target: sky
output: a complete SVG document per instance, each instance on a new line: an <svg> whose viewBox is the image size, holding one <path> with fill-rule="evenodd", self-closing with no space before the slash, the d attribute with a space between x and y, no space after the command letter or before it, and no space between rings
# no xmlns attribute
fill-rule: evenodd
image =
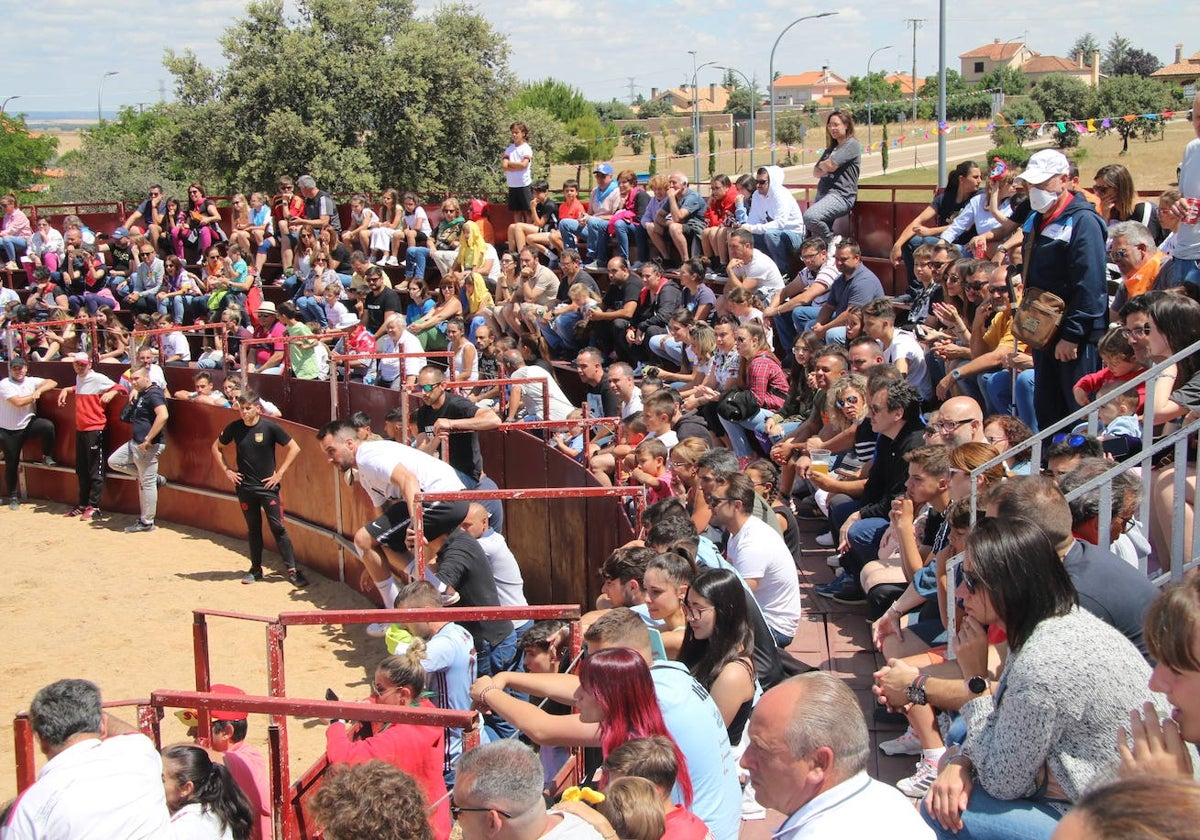
<svg viewBox="0 0 1200 840"><path fill-rule="evenodd" d="M791 0L638 0L475 0L473 6L510 40L510 68L518 78L531 81L551 76L576 86L588 99L629 101L631 92L649 97L651 88L663 89L691 81L694 60L733 67L767 87L770 46L789 22L805 15L836 10L838 16L800 23L783 36L775 55L775 68L784 75L828 67L844 77L865 75L869 55L878 48L870 69L911 73L913 48L906 17L926 18L917 34L917 75L922 77L938 72L938 5L927 0L904 3L864 0L854 5L796 3ZM209 67L224 63L217 38L244 13L245 0L135 0L119 4L110 0L52 0L46 5L20 2L6 12L6 30L16 35L6 46L6 71L0 79L0 102L10 97L8 112L79 110L95 113L101 80L105 114L123 105L151 104L172 95L171 79L162 66L163 49L192 50ZM998 38L1003 42L1024 40L1037 53L1065 56L1077 37L1090 30L1102 46L1118 30L1135 46L1170 64L1181 28L1185 0L1140 0L1133 16L1125 4L1096 0L1007 0L1002 18L995 2L963 0L947 4L947 67L959 68L957 55ZM719 83L723 72L710 67L699 71L699 84ZM1200 38L1184 45L1184 56L1200 51ZM428 11L434 4L418 0L418 11Z"/></svg>

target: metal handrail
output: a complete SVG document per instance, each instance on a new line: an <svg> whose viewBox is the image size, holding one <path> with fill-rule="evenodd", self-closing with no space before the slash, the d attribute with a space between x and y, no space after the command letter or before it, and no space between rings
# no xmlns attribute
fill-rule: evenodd
<svg viewBox="0 0 1200 840"><path fill-rule="evenodd" d="M1154 440L1154 384L1171 367L1186 358L1200 352L1199 340L1105 393L1105 400L1090 403L971 471L971 518L974 523L978 510L978 477L988 470L1028 451L1031 464L1040 465L1043 443L1064 429L1068 432L1082 422L1086 422L1088 435L1095 436L1099 428L1098 413L1105 401L1148 383L1142 422L1142 447L1140 455L1116 463L1113 467L1067 494L1068 502L1103 485L1097 532L1107 535L1111 525L1112 478L1137 466L1142 467L1144 483L1149 487L1149 476L1155 457L1174 447L1176 470L1174 491L1177 499L1183 499L1187 460L1187 439L1200 431L1200 420L1181 424L1180 429ZM1200 529L1195 529L1188 555L1184 557L1182 518L1185 506L1175 503L1173 513L1172 546L1153 546L1160 557L1160 566L1169 573L1155 578L1156 583L1179 578L1187 570L1195 566L1200 552ZM1138 516L1142 523L1149 523L1151 501L1149 493L1143 493ZM1148 574L1147 564L1143 561L1142 572Z"/></svg>

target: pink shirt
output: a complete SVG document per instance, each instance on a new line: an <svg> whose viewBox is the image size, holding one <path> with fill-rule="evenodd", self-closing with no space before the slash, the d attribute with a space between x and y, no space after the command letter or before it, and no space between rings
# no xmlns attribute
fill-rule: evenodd
<svg viewBox="0 0 1200 840"><path fill-rule="evenodd" d="M272 802L270 794L269 779L265 758L258 750L244 742L233 743L224 754L224 762L232 777L249 801L252 812L256 815L251 828L251 840L270 840L273 836L272 815Z"/></svg>

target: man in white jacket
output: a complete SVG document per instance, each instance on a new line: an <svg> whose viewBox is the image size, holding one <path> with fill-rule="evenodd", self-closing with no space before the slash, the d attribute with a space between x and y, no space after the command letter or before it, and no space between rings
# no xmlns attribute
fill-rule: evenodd
<svg viewBox="0 0 1200 840"><path fill-rule="evenodd" d="M785 187L783 168L773 165L759 168L756 175L756 191L748 211L747 223L743 228L753 233L755 247L768 253L783 275L788 275L789 254L800 249L805 231L802 213L794 197Z"/></svg>

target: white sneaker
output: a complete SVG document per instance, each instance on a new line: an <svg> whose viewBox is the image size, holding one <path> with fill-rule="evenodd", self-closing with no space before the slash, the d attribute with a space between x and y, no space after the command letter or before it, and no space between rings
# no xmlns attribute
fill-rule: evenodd
<svg viewBox="0 0 1200 840"><path fill-rule="evenodd" d="M836 553L827 557L827 564L830 568L834 568L836 569L841 567L841 561L842 557L840 553Z"/></svg>
<svg viewBox="0 0 1200 840"><path fill-rule="evenodd" d="M817 545L824 547L834 547L834 539L832 532L828 531L818 535L814 538Z"/></svg>
<svg viewBox="0 0 1200 840"><path fill-rule="evenodd" d="M390 266L398 266L399 262L397 257L389 255L383 260L383 264Z"/></svg>
<svg viewBox="0 0 1200 840"><path fill-rule="evenodd" d="M902 735L894 739L879 743L879 749L888 756L901 755L922 755L922 746L913 729L909 727Z"/></svg>
<svg viewBox="0 0 1200 840"><path fill-rule="evenodd" d="M380 638L385 636L390 625L390 623L380 622L382 623L371 623L366 626L366 632L368 636L373 637Z"/></svg>
<svg viewBox="0 0 1200 840"><path fill-rule="evenodd" d="M928 762L923 759L916 764L916 772L911 776L896 783L896 787L906 796L913 799L920 799L924 796L937 776L938 772L936 764Z"/></svg>

